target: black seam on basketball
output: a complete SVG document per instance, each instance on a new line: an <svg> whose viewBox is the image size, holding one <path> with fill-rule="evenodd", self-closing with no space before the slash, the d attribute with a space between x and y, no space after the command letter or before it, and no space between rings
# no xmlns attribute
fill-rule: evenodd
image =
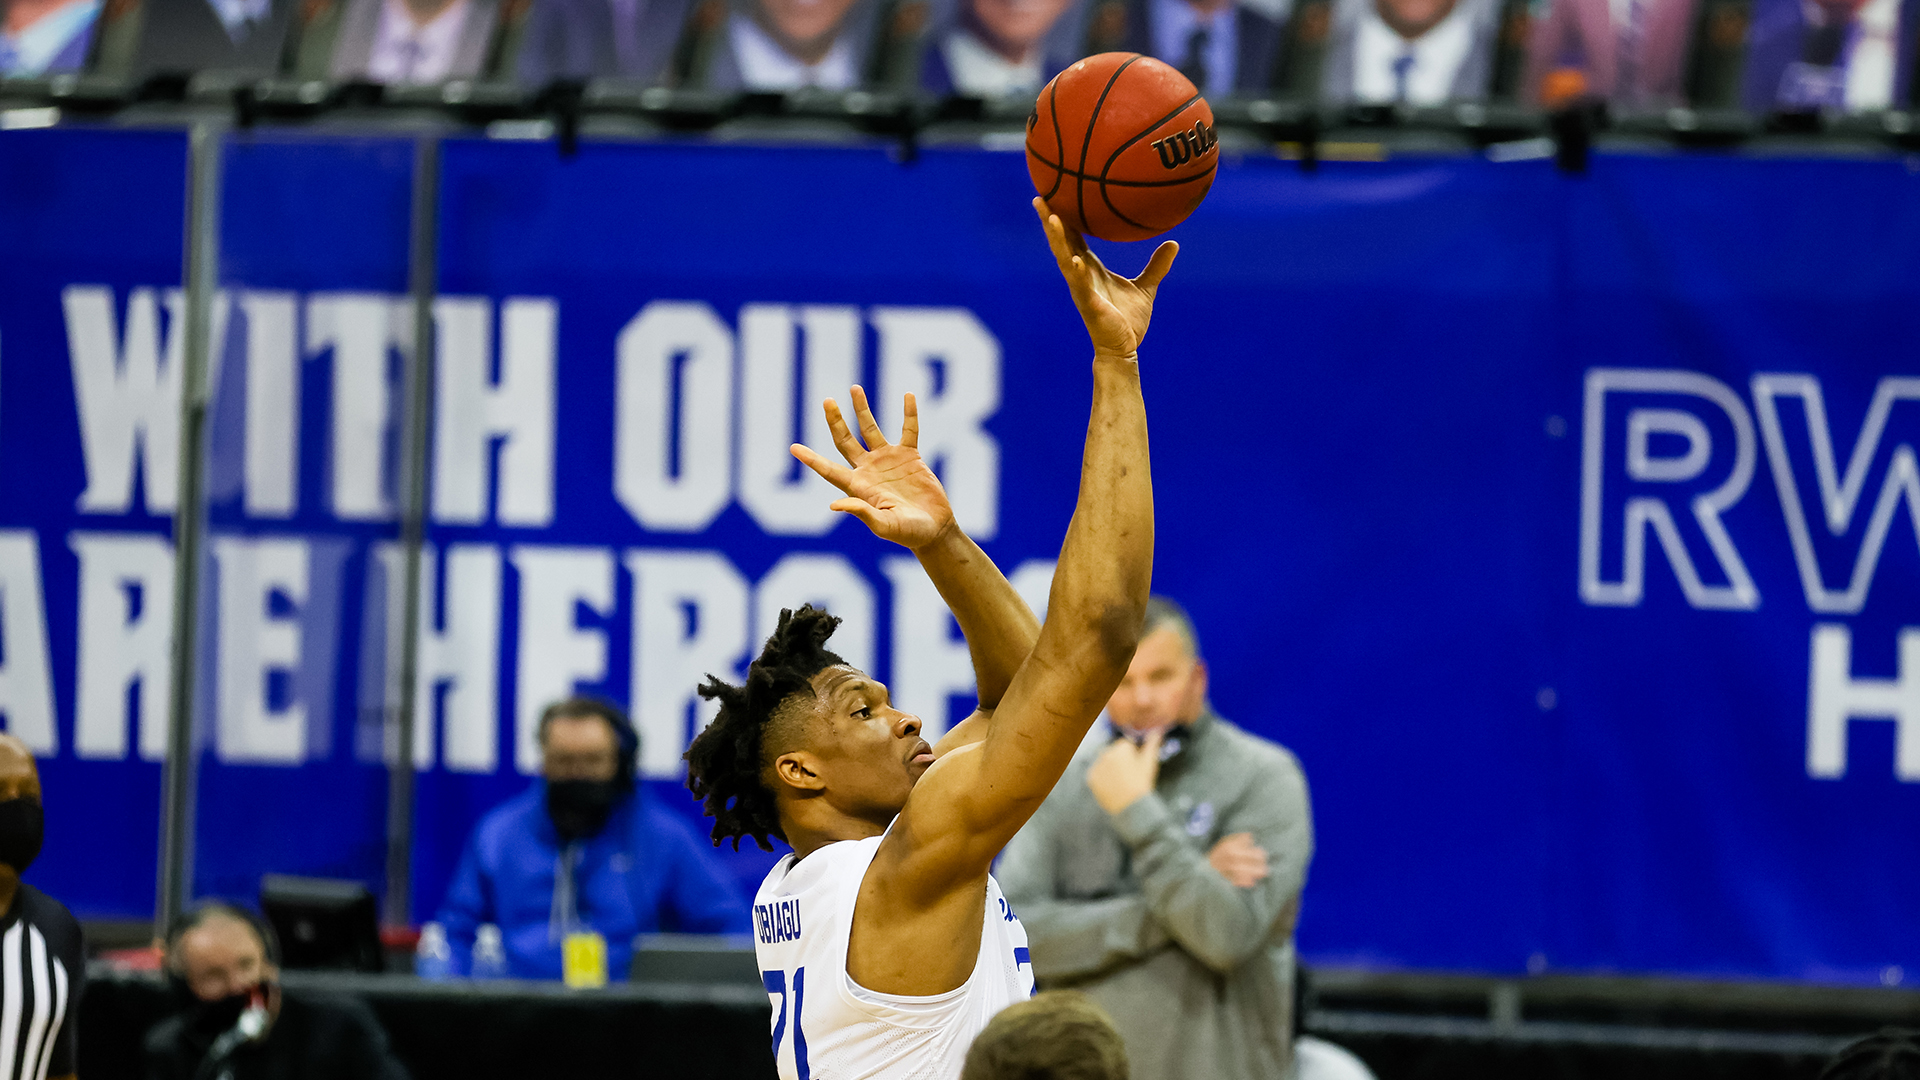
<svg viewBox="0 0 1920 1080"><path fill-rule="evenodd" d="M1169 187L1183 185L1213 174L1216 166L1212 165L1202 172L1176 179L1147 181L1126 180L1098 177L1089 177L1084 174L1063 167L1045 158L1042 154L1029 150L1034 159L1044 166L1054 169L1063 176L1076 176L1113 186L1136 188Z"/></svg>
<svg viewBox="0 0 1920 1080"><path fill-rule="evenodd" d="M1054 118L1054 152L1063 161L1069 160L1065 145L1060 142L1060 83L1053 81L1046 86L1046 109ZM1029 146L1026 150L1045 165L1054 165L1054 185L1041 194L1041 198L1050 205L1054 200L1054 194L1068 178L1068 171L1048 160Z"/></svg>
<svg viewBox="0 0 1920 1080"><path fill-rule="evenodd" d="M1057 111L1057 79L1049 81L1049 107L1056 138L1056 153L1061 162L1064 162L1064 144ZM1053 186L1043 198L1049 202L1066 177L1063 165L1055 166L1058 171ZM1044 163L1044 157L1036 154Z"/></svg>
<svg viewBox="0 0 1920 1080"><path fill-rule="evenodd" d="M1200 100L1201 95L1197 93L1168 114L1157 120L1117 148L1101 171L1101 178L1103 182L1112 166L1123 152L1193 105L1196 101Z"/></svg>
<svg viewBox="0 0 1920 1080"><path fill-rule="evenodd" d="M1101 93L1086 122L1086 128L1076 181L1076 205L1084 224L1085 216L1085 206L1084 191L1086 159L1090 149L1091 139L1101 110L1108 95L1122 73L1135 62L1142 58L1138 53L1125 60L1113 73ZM1064 163L1064 152L1061 159Z"/></svg>

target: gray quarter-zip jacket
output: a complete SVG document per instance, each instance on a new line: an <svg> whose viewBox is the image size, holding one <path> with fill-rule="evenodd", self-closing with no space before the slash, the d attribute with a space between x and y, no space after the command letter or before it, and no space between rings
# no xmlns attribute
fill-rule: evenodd
<svg viewBox="0 0 1920 1080"><path fill-rule="evenodd" d="M1181 751L1163 763L1155 791L1114 816L1102 811L1086 785L1087 769L1105 742L1090 739L1041 808L1006 849L996 877L1027 930L1035 975L1044 987L1082 989L1111 1014L1128 1047L1132 1080L1283 1080L1291 1074L1292 938L1313 841L1308 791L1303 773L1291 752L1223 721L1209 711L1191 726ZM1207 853L1220 837L1248 831L1269 856L1270 875L1250 889L1235 888L1209 866Z"/></svg>

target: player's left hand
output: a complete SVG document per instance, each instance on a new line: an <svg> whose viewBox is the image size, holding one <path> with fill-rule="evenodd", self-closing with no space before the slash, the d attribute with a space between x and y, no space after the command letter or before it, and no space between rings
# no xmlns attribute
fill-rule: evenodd
<svg viewBox="0 0 1920 1080"><path fill-rule="evenodd" d="M900 443L889 443L874 418L863 389L855 385L850 391L861 433L856 439L836 402L829 398L824 404L825 414L835 445L852 469L837 465L802 444L792 444L791 454L848 496L832 503L830 508L858 517L876 536L915 550L933 542L956 525L943 486L917 451L918 417L914 395L905 395Z"/></svg>

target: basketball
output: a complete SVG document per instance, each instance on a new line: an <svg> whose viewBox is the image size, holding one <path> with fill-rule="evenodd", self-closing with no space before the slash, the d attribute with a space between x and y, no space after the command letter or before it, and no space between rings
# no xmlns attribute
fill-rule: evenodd
<svg viewBox="0 0 1920 1080"><path fill-rule="evenodd" d="M1166 63L1134 53L1109 52L1074 62L1042 89L1028 123L1026 153L1030 175L1039 194L1071 229L1112 241L1142 240L1163 233L1186 219L1204 199L1215 177L1218 155L1211 109L1188 78Z"/></svg>

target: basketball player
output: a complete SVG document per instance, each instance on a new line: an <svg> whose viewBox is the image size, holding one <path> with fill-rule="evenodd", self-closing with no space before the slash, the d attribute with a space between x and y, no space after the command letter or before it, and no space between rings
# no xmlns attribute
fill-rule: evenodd
<svg viewBox="0 0 1920 1080"><path fill-rule="evenodd" d="M907 396L900 443L886 441L858 387L851 392L861 435L856 440L834 403L825 403L832 436L850 469L797 445L793 454L846 494L831 506L859 518L878 536L913 549L968 638L981 707L932 748L921 737L922 720L892 707L886 688L824 648L837 620L810 607L786 613L740 687L711 678L701 692L722 707L688 752L690 786L714 819L714 839L779 836L795 849L770 872L755 901L756 950L773 1009L771 1025L778 1073L785 1080L957 1080L971 1040L1001 1008L1033 991L1024 933L988 871L994 857L1044 800L1128 667L1148 597L1154 535L1147 430L1136 357L1156 292L1178 249L1164 242L1137 279L1113 274L1036 198L1050 247L1094 343L1094 396L1076 508L1056 568L1044 627L955 521L940 483L916 451L918 414Z"/></svg>

